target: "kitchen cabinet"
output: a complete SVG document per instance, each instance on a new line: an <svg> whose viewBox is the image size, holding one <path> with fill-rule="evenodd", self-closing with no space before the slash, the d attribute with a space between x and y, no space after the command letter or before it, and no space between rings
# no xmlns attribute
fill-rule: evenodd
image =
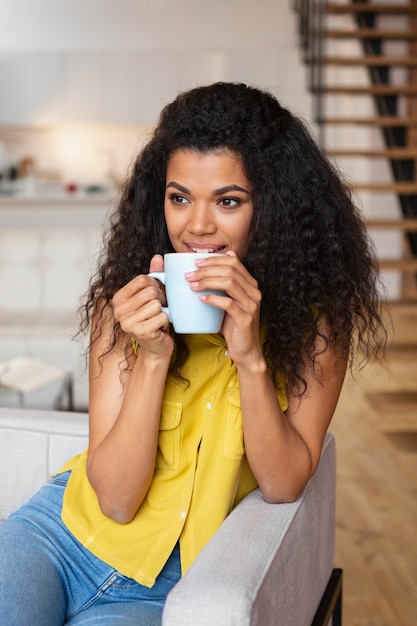
<svg viewBox="0 0 417 626"><path fill-rule="evenodd" d="M105 64L101 54L92 52L88 53L73 51L34 51L4 54L0 55L0 83L2 87L2 97L0 101L0 122L15 125L74 123L101 121L103 81Z"/></svg>
<svg viewBox="0 0 417 626"><path fill-rule="evenodd" d="M0 102L0 123L16 125L37 125L81 123L138 124L154 124L162 106L178 92L180 63L178 54L168 51L151 51L147 52L127 51L104 52L100 51L34 51L0 53L0 80L2 95Z"/></svg>
<svg viewBox="0 0 417 626"><path fill-rule="evenodd" d="M103 122L152 125L156 122L162 107L177 95L179 88L180 61L179 54L174 51L134 51L130 52L122 51L112 53L108 52L101 54L101 61L103 70L101 87L102 109Z"/></svg>
<svg viewBox="0 0 417 626"><path fill-rule="evenodd" d="M61 53L61 64L64 78L60 94L56 96L60 101L60 117L59 122L80 123L97 123L108 120L102 119L103 105L103 83L105 68L103 55L96 52L87 53L78 51Z"/></svg>
<svg viewBox="0 0 417 626"><path fill-rule="evenodd" d="M36 52L24 52L0 53L0 82L1 88L0 111L0 122L4 123L22 125L38 122L52 122L62 117L62 100L59 95L64 92L65 80L65 75L63 71L63 54L38 51Z"/></svg>
<svg viewBox="0 0 417 626"><path fill-rule="evenodd" d="M75 50L0 52L0 80L2 95L0 99L0 123L16 125L47 125L77 123L137 124L152 125L156 122L162 107L182 90L199 84L228 79L228 55L225 51L212 49L193 51L168 49L164 50L99 51ZM249 81L255 82L256 76L245 76Z"/></svg>

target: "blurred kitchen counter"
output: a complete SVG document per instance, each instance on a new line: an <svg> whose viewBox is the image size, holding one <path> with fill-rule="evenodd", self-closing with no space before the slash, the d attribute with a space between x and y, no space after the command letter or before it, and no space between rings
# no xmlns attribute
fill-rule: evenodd
<svg viewBox="0 0 417 626"><path fill-rule="evenodd" d="M76 311L68 312L46 311L4 312L0 311L0 337L6 336L10 338L23 335L38 336L54 336L58 334L62 334L67 337L73 337L78 329L79 321L77 317Z"/></svg>
<svg viewBox="0 0 417 626"><path fill-rule="evenodd" d="M117 193L96 193L77 192L73 193L48 193L42 194L38 193L30 195L24 194L0 194L0 229L64 229L68 228L95 229L102 227L108 215L112 211L118 200Z"/></svg>

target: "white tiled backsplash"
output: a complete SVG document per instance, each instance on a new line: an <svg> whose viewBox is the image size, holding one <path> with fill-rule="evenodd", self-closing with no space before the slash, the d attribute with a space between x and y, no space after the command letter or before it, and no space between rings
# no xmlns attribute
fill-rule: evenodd
<svg viewBox="0 0 417 626"><path fill-rule="evenodd" d="M0 230L0 361L6 361L17 356L32 356L74 373L75 406L83 408L88 405L88 386L84 352L86 340L74 341L73 336L77 329L76 312L95 264L101 233L88 230Z"/></svg>
<svg viewBox="0 0 417 626"><path fill-rule="evenodd" d="M3 163L7 166L18 165L26 156L34 159L36 184L35 195L25 194L9 198L3 194L0 207L0 363L21 356L28 356L43 360L73 374L75 408L84 410L88 405L88 380L84 353L87 337L81 342L72 340L77 328L76 312L94 268L102 236L104 218L114 199L109 187L124 179L131 162L150 133L149 127L134 125L98 125L12 126L0 124L0 142L3 147ZM68 194L48 191L40 185L51 180L58 184L58 191L71 181L80 187L93 183L108 186L109 194L87 195L79 200ZM45 389L40 395L25 398L25 406L51 408L48 403L55 394ZM17 403L22 399L1 389L0 403Z"/></svg>
<svg viewBox="0 0 417 626"><path fill-rule="evenodd" d="M59 231L49 230L41 231L5 230L0 231L0 315L13 312L18 313L36 312L43 313L49 312L67 314L77 306L80 295L84 290L92 270L97 253L97 245L99 234L84 230L73 230Z"/></svg>

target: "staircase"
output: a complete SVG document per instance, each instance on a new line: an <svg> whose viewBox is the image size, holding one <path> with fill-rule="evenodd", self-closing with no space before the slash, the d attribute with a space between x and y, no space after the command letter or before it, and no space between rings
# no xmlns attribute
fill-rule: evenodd
<svg viewBox="0 0 417 626"><path fill-rule="evenodd" d="M391 307L415 315L417 311L417 6L417 0L399 0L392 2L380 0L356 1L294 0L293 5L297 14L301 49L308 71L308 87L313 95L314 108L313 117L318 126L321 142L342 172L347 174L347 179L362 207L367 225L375 242L382 276L387 288Z"/></svg>

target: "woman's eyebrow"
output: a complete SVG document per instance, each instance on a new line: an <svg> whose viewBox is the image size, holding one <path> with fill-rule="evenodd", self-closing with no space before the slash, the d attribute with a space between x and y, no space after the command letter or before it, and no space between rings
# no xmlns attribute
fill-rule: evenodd
<svg viewBox="0 0 417 626"><path fill-rule="evenodd" d="M218 189L213 191L213 195L217 196L222 195L231 191L239 191L244 193L249 194L248 190L236 184L231 184ZM171 181L167 183L166 188L173 187L179 191L186 194L191 194L190 190L175 181Z"/></svg>
<svg viewBox="0 0 417 626"><path fill-rule="evenodd" d="M186 194L190 194L190 191L186 188L178 183L174 181L171 181L167 183L166 188L167 190L169 187L173 187L175 188L179 191Z"/></svg>
<svg viewBox="0 0 417 626"><path fill-rule="evenodd" d="M239 191L244 193L249 194L248 190L236 184L232 184L223 187L216 190L214 190L213 195L222 195L231 191Z"/></svg>

